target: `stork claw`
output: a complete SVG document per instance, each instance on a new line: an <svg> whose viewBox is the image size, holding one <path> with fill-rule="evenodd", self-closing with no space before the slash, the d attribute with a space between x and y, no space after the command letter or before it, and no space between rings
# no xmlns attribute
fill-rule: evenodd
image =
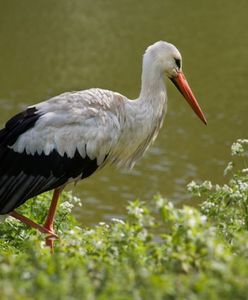
<svg viewBox="0 0 248 300"><path fill-rule="evenodd" d="M45 237L50 239L52 240L55 240L59 239L58 235L54 233L50 232L52 233Z"/></svg>
<svg viewBox="0 0 248 300"><path fill-rule="evenodd" d="M54 252L54 241L58 239L59 239L58 235L54 233L50 232L52 233L48 235L48 237L47 235L45 239L46 243L46 246L50 247L51 254L55 253Z"/></svg>

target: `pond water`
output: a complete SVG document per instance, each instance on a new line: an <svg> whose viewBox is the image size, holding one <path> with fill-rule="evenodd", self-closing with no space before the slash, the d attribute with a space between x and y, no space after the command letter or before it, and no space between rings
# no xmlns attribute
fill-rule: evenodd
<svg viewBox="0 0 248 300"><path fill-rule="evenodd" d="M204 126L197 118L172 84L168 81L169 108L163 127L156 142L150 150L131 172L120 171L109 167L77 185L67 187L82 198L83 206L74 212L87 225L114 217L124 217L126 202L138 198L150 202L153 195L159 193L178 203L192 203L185 187L193 179L210 179L215 182L223 183L223 168L230 158L229 145L238 138L247 138L248 112L248 61L247 57L248 41L248 4L247 0L231 1L217 0L201 1L171 1L165 0L149 1L77 0L69 1L65 0L21 1L1 1L0 20L0 123L2 127L7 119L28 105L33 104L65 91L86 89L92 87L101 87L117 91L135 99L139 93L142 55L147 46L158 40L166 40L175 44L182 53L184 72L208 120L208 127Z"/></svg>

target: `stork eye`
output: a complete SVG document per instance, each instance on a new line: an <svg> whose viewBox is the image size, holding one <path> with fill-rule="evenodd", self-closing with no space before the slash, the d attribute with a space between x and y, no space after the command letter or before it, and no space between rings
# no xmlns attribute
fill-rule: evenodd
<svg viewBox="0 0 248 300"><path fill-rule="evenodd" d="M175 62L178 68L180 69L181 67L181 60L180 59L176 59L175 57Z"/></svg>

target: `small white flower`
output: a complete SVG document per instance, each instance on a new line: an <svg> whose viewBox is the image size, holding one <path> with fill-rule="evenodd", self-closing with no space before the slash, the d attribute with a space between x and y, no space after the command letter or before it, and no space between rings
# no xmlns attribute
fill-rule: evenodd
<svg viewBox="0 0 248 300"><path fill-rule="evenodd" d="M125 225L124 224L126 223L122 220L117 218L112 218L111 221Z"/></svg>
<svg viewBox="0 0 248 300"><path fill-rule="evenodd" d="M27 271L24 271L22 274L22 279L27 280L31 278L31 273Z"/></svg>
<svg viewBox="0 0 248 300"><path fill-rule="evenodd" d="M231 147L231 153L233 156L236 155L240 155L244 152L244 148L243 147L240 143L236 142L237 143L233 143Z"/></svg>
<svg viewBox="0 0 248 300"><path fill-rule="evenodd" d="M196 217L191 217L191 218L187 220L187 224L191 227L194 227L197 223L196 219L194 218Z"/></svg>
<svg viewBox="0 0 248 300"><path fill-rule="evenodd" d="M248 145L248 139L238 139L237 142L245 145Z"/></svg>
<svg viewBox="0 0 248 300"><path fill-rule="evenodd" d="M47 247L45 241L41 241L40 243L40 247L43 248Z"/></svg>
<svg viewBox="0 0 248 300"><path fill-rule="evenodd" d="M230 198L234 199L235 200L239 200L243 198L243 197L240 191L237 191L235 192L231 194L230 193Z"/></svg>
<svg viewBox="0 0 248 300"><path fill-rule="evenodd" d="M143 230L138 233L138 238L143 241L145 241L147 238L148 234L147 230Z"/></svg>
<svg viewBox="0 0 248 300"><path fill-rule="evenodd" d="M60 208L66 212L71 213L72 209L74 206L73 204L67 201L66 201L62 203L61 203L60 207L62 207Z"/></svg>
<svg viewBox="0 0 248 300"><path fill-rule="evenodd" d="M128 212L131 214L136 216L137 217L141 217L143 215L144 209L141 207L133 207L129 206L128 208Z"/></svg>
<svg viewBox="0 0 248 300"><path fill-rule="evenodd" d="M85 237L86 236L89 236L94 234L95 232L95 230L91 229L90 229L84 232Z"/></svg>
<svg viewBox="0 0 248 300"><path fill-rule="evenodd" d="M200 219L203 225L204 224L205 224L207 220L207 216L203 215L202 216L201 214Z"/></svg>
<svg viewBox="0 0 248 300"><path fill-rule="evenodd" d="M188 209L187 210L188 215L192 216L194 214L194 210L190 208Z"/></svg>
<svg viewBox="0 0 248 300"><path fill-rule="evenodd" d="M229 194L233 193L232 187L231 189L228 185L225 184L222 188L222 191Z"/></svg>
<svg viewBox="0 0 248 300"><path fill-rule="evenodd" d="M205 201L201 206L202 210L206 213L208 213L213 209L214 209L216 205L212 202L208 201ZM201 216L204 217L206 216Z"/></svg>
<svg viewBox="0 0 248 300"><path fill-rule="evenodd" d="M244 182L240 180L238 180L238 184L241 192L247 192L248 190L248 183Z"/></svg>
<svg viewBox="0 0 248 300"><path fill-rule="evenodd" d="M219 255L221 255L223 253L224 249L222 244L218 244L215 248L216 253Z"/></svg>
<svg viewBox="0 0 248 300"><path fill-rule="evenodd" d="M216 184L215 187L215 189L217 192L221 190L221 186L218 184Z"/></svg>
<svg viewBox="0 0 248 300"><path fill-rule="evenodd" d="M96 249L101 249L103 245L103 244L102 240L97 240L93 241L93 244Z"/></svg>
<svg viewBox="0 0 248 300"><path fill-rule="evenodd" d="M78 226L73 227L77 230L82 231L82 228Z"/></svg>
<svg viewBox="0 0 248 300"><path fill-rule="evenodd" d="M212 183L209 181L205 181L202 183L202 187L203 187L208 190L211 190L212 188Z"/></svg>
<svg viewBox="0 0 248 300"><path fill-rule="evenodd" d="M119 251L118 247L114 246L112 246L111 249L112 251L114 256L117 257L119 256Z"/></svg>
<svg viewBox="0 0 248 300"><path fill-rule="evenodd" d="M72 201L74 203L78 205L78 206L82 206L81 199L75 196L73 196Z"/></svg>
<svg viewBox="0 0 248 300"><path fill-rule="evenodd" d="M233 168L233 162L229 162L227 166L224 171L224 175L226 176Z"/></svg>
<svg viewBox="0 0 248 300"><path fill-rule="evenodd" d="M190 182L187 186L188 191L190 192L194 191L197 187L198 189L198 185L194 182L196 181L191 181L193 182Z"/></svg>
<svg viewBox="0 0 248 300"><path fill-rule="evenodd" d="M166 200L161 197L159 197L156 201L156 205L157 209L160 209L165 206L166 202Z"/></svg>

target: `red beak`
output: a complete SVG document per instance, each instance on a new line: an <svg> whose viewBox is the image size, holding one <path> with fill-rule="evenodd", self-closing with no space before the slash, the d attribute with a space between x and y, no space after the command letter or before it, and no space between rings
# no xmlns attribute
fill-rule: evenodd
<svg viewBox="0 0 248 300"><path fill-rule="evenodd" d="M177 88L181 93L192 108L196 114L203 122L203 123L207 125L207 121L196 99L185 77L183 73L181 72L179 72L177 76L172 78L170 78Z"/></svg>

